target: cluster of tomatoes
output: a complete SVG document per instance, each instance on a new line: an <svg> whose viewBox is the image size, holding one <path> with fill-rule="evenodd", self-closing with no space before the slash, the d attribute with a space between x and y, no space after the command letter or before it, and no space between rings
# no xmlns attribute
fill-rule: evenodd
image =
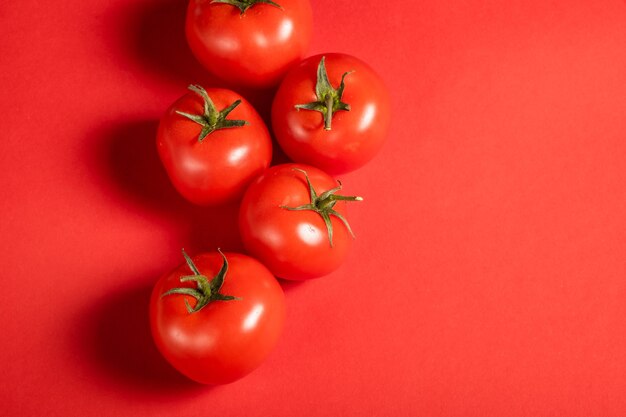
<svg viewBox="0 0 626 417"><path fill-rule="evenodd" d="M280 335L285 317L284 294L276 279L302 280L323 276L340 267L354 238L345 213L345 204L362 198L341 195L341 183L330 176L358 169L374 157L385 139L390 117L388 93L379 76L364 62L345 54L330 53L303 59L313 29L310 0L190 0L185 31L192 52L208 71L234 85L264 87L278 86L271 109L271 128L277 142L293 163L271 166L272 138L263 120L247 100L231 90L190 85L188 93L176 101L161 119L157 136L158 153L175 188L191 203L209 206L240 200L239 231L248 254L213 252L190 257L183 251L185 263L159 280L153 290L150 307L151 328L157 347L171 364L188 377L201 383L220 384L238 380L258 366L274 347Z"/></svg>

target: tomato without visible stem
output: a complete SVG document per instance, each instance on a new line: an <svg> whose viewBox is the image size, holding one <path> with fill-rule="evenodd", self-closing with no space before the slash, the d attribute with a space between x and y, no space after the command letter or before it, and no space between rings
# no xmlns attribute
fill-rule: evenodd
<svg viewBox="0 0 626 417"><path fill-rule="evenodd" d="M212 73L222 79L236 84L254 87L269 87L277 84L288 69L299 62L306 52L311 37L312 25L312 14L309 0L276 0L275 4L252 0L224 0L220 1L200 0L190 0L186 22L186 35L190 48L200 63Z"/></svg>
<svg viewBox="0 0 626 417"><path fill-rule="evenodd" d="M282 331L285 315L284 295L282 289L272 274L264 266L254 259L237 253L227 253L223 255L227 261L226 270L221 283L215 281L224 267L224 259L220 252L200 254L161 278L153 289L150 305L150 324L154 340L161 353L175 368L188 377L198 382L208 384L222 384L234 381L244 376L259 366L274 348ZM192 265L202 277L192 271Z"/></svg>
<svg viewBox="0 0 626 417"><path fill-rule="evenodd" d="M250 185L245 194L240 207L239 224L242 240L247 250L269 268L276 276L286 279L299 280L320 277L337 269L343 262L351 246L353 237L346 219L345 200L361 200L361 197L350 197L334 194L342 187L331 176L314 167L297 164L285 164L272 167L267 170ZM312 197L311 187L317 198Z"/></svg>
<svg viewBox="0 0 626 417"><path fill-rule="evenodd" d="M272 107L272 125L277 141L288 156L294 161L318 167L331 174L350 172L364 165L377 154L385 141L390 121L390 101L388 91L382 80L366 63L349 55L332 53L308 58L290 71L282 82L276 94ZM327 108L332 108L329 118Z"/></svg>
<svg viewBox="0 0 626 417"><path fill-rule="evenodd" d="M174 186L189 201L201 205L215 205L239 199L250 181L270 165L272 154L272 144L268 130L259 114L245 99L230 90L220 89L211 89L205 90L198 86L189 86L193 90L176 101L167 111L161 120L157 135L157 146L159 155ZM205 93L210 101L207 115ZM211 101L216 109L211 109ZM241 102L232 108L237 101Z"/></svg>

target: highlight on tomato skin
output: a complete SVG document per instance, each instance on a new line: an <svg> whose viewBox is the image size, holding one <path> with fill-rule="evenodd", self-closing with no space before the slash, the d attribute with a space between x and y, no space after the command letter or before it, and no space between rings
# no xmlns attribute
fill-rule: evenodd
<svg viewBox="0 0 626 417"><path fill-rule="evenodd" d="M232 0L209 1L205 0L190 0L188 5L185 29L188 44L196 59L212 74L230 85L257 88L266 88L276 86L288 70L299 62L305 55L310 43L313 27L312 7L309 0L277 0L273 2L253 0L246 1Z"/></svg>
<svg viewBox="0 0 626 417"><path fill-rule="evenodd" d="M377 155L387 139L391 118L391 101L389 92L382 78L368 64L353 56L339 53L328 53L309 57L288 72L277 90L272 106L271 123L274 134L280 147L293 161L317 167L332 175L347 173L363 167Z"/></svg>
<svg viewBox="0 0 626 417"><path fill-rule="evenodd" d="M262 364L271 353L278 342L284 326L285 316L285 299L283 291L276 279L265 266L255 259L243 254L217 251L189 257L184 253L186 261L157 281L152 292L149 309L150 327L155 344L166 360L177 370L192 380L204 384L216 385L230 383L244 377Z"/></svg>
<svg viewBox="0 0 626 417"><path fill-rule="evenodd" d="M290 280L303 280L321 277L334 271L342 265L351 248L354 235L350 227L345 203L352 201L362 201L360 196L344 196L341 192L341 184L328 174L315 167L301 164L284 164L271 167L258 177L248 188L242 200L239 215L239 228L242 240L247 251L264 264L277 277Z"/></svg>
<svg viewBox="0 0 626 417"><path fill-rule="evenodd" d="M191 85L188 92L172 104L160 120L156 140L157 151L170 180L179 193L191 203L204 206L212 206L234 202L241 198L248 184L269 166L272 156L272 141L268 130L262 118L249 102L233 91L220 88L205 89L196 85Z"/></svg>

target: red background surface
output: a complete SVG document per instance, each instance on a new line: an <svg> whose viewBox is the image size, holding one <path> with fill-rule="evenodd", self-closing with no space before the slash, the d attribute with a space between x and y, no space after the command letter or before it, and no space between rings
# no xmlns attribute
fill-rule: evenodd
<svg viewBox="0 0 626 417"><path fill-rule="evenodd" d="M26 0L0 5L0 168L0 224L2 265L0 407L3 415L201 416L626 416L626 2L619 0L505 1L451 0L345 1L313 0L316 31L309 54L340 50L362 58L386 77L394 99L394 122L384 151L362 170L342 177L347 191L364 195L365 203L351 205L351 222L358 238L346 265L332 276L301 284L285 284L289 318L279 346L261 368L234 385L206 388L180 378L158 355L149 336L146 313L149 290L159 275L180 262L180 250L239 249L235 208L202 209L192 207L176 195L159 164L153 142L158 116L193 82L212 84L186 49L182 29L185 5L182 0L95 0L58 2ZM265 115L268 100L253 99Z"/></svg>

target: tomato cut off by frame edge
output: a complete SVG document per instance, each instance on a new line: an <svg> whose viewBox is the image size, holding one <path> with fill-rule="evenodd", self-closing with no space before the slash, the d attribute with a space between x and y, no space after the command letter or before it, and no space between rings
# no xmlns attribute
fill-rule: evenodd
<svg viewBox="0 0 626 417"><path fill-rule="evenodd" d="M190 0L187 11L185 30L187 42L194 56L208 71L228 84L236 87L243 86L257 88L266 88L276 86L290 68L294 66L305 56L312 36L313 22L310 0L222 0L218 1Z"/></svg>

